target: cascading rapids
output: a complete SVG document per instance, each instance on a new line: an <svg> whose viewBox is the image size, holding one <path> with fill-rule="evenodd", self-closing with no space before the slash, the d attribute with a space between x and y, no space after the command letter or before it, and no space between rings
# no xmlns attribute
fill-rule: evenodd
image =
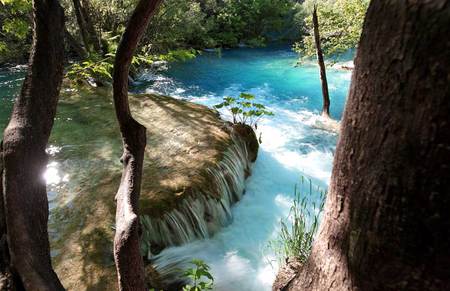
<svg viewBox="0 0 450 291"><path fill-rule="evenodd" d="M150 244L162 247L185 244L194 240L208 238L219 229L229 224L232 220L231 207L234 203L240 200L244 192L244 182L251 165L246 145L234 132L232 135L232 142L228 148L224 153L223 159L215 166L207 169L208 175L211 180L212 188L217 190L218 193L210 193L211 190L199 189L194 194L187 197L174 209L157 218L149 218L146 229L151 235Z"/></svg>

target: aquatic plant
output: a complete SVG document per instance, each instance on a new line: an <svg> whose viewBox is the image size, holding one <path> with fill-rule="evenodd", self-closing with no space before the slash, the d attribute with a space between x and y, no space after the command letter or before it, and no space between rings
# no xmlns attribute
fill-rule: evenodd
<svg viewBox="0 0 450 291"><path fill-rule="evenodd" d="M269 247L275 254L278 260L282 262L290 258L294 258L303 263L306 262L311 250L313 240L318 228L320 215L323 209L326 193L318 188L319 195L319 203L313 202L313 188L311 180L309 180L309 192L303 193L295 185L295 196L288 216L280 221L280 229L277 238L269 242ZM301 176L301 190L305 185L305 179Z"/></svg>
<svg viewBox="0 0 450 291"><path fill-rule="evenodd" d="M184 272L184 276L191 280L192 285L189 284L183 287L182 291L195 291L212 290L213 288L214 279L210 272L210 267L202 260L195 259L190 262L196 267L189 268Z"/></svg>
<svg viewBox="0 0 450 291"><path fill-rule="evenodd" d="M244 124L248 125L252 127L257 128L257 122L264 116L274 116L273 112L267 110L263 104L249 101L256 99L254 95L247 93L241 93L238 98L227 96L223 98L223 102L214 106L214 108L218 109L223 108L227 108L232 115L233 123L238 124L236 123Z"/></svg>

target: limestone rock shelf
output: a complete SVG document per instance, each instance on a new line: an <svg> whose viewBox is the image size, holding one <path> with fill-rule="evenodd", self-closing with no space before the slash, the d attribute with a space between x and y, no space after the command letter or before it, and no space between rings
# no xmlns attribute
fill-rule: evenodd
<svg viewBox="0 0 450 291"><path fill-rule="evenodd" d="M233 125L220 119L217 112L204 106L164 96L147 95L131 95L130 100L133 113L136 119L147 127L148 132L140 206L140 213L147 216L145 229L150 235L151 252L156 253L166 246L183 244L196 239L209 237L222 227L231 222L231 205L240 199L244 192L244 180L250 174L251 164L256 158L259 144L252 129L242 125ZM61 145L62 150L55 155L55 159L65 165L71 178L67 184L59 185L54 190L58 192L57 205L51 214L50 230L53 235L51 240L55 268L67 290L112 290L115 286L115 271L112 256L112 244L115 207L114 198L120 179L121 166L118 162L121 149L119 133L114 117L110 94L105 90L86 89L76 92L66 91L60 103L60 111L53 138L54 143ZM69 135L77 136L76 130L71 132L69 126L60 121L70 119L70 126L88 133L77 140L70 140ZM86 112L85 119L81 115Z"/></svg>

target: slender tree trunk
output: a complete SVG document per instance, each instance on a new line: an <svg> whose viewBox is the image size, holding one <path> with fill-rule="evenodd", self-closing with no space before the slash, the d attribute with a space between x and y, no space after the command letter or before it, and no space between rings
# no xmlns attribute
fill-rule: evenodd
<svg viewBox="0 0 450 291"><path fill-rule="evenodd" d="M327 198L323 220L309 259L285 290L450 290L450 78L449 72L450 62L450 0L436 0L432 1L372 1L368 10L357 54L350 92L343 120L343 128L336 152L330 190Z"/></svg>
<svg viewBox="0 0 450 291"><path fill-rule="evenodd" d="M140 193L143 160L146 143L146 128L133 118L130 111L128 99L128 78L131 61L137 46L151 18L161 1L157 0L140 0L131 17L119 45L115 59L113 79L113 90L115 109L123 140L123 154L121 160L123 164L123 172L120 186L116 195L117 206L116 213L116 232L114 240L114 254L120 290L147 290L145 279L143 261L140 251L139 242L139 219L138 204Z"/></svg>
<svg viewBox="0 0 450 291"><path fill-rule="evenodd" d="M95 52L99 54L102 53L101 49L101 45L99 37L98 37L90 17L89 10L89 4L87 0L73 0L74 8L75 13L80 32L86 51L90 53Z"/></svg>
<svg viewBox="0 0 450 291"><path fill-rule="evenodd" d="M330 102L328 86L326 74L326 70L324 61L323 54L321 47L320 35L319 30L319 26L317 14L317 5L314 5L313 14L313 23L314 37L316 49L318 63L320 70L320 76L322 89L323 101L322 115L330 118L330 114L329 110L330 106Z"/></svg>
<svg viewBox="0 0 450 291"><path fill-rule="evenodd" d="M91 14L90 15L91 11L90 5L88 0L81 0L81 8L82 14L84 18L86 26L89 36L89 40L92 45L94 50L98 53L101 54L102 52L102 48L100 38L93 24Z"/></svg>
<svg viewBox="0 0 450 291"><path fill-rule="evenodd" d="M57 0L34 0L33 4L34 22L33 44L30 59L28 73L23 84L21 92L15 103L11 119L4 133L3 152L3 192L7 235L11 267L12 271L17 274L26 290L64 290L51 266L50 251L47 228L48 214L48 204L45 180L41 178L47 163L46 147L53 124L63 73L64 33L64 13Z"/></svg>
<svg viewBox="0 0 450 291"><path fill-rule="evenodd" d="M80 0L73 0L74 10L76 17L78 25L83 42L86 51L88 52L92 52L92 48L90 44L90 40L89 35L84 18L82 12Z"/></svg>
<svg viewBox="0 0 450 291"><path fill-rule="evenodd" d="M85 58L87 57L87 53L85 50L70 33L66 28L65 31L65 37L66 41L70 48L72 48L77 55L81 58Z"/></svg>

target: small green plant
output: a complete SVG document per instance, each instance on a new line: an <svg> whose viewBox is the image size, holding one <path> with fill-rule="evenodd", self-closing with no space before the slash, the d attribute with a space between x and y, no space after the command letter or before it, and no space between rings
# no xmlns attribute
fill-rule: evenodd
<svg viewBox="0 0 450 291"><path fill-rule="evenodd" d="M115 57L115 53L107 53L104 57L94 54L92 54L87 58L83 61L72 64L67 70L66 77L73 81L78 82L85 80L92 79L99 83L106 82L112 82L112 77L113 65ZM138 70L139 67L152 64L153 62L153 56L146 54L138 54L133 57L131 65L130 71L134 72Z"/></svg>
<svg viewBox="0 0 450 291"><path fill-rule="evenodd" d="M202 260L195 259L190 262L196 267L187 269L184 273L184 275L191 280L191 285L189 284L183 287L182 291L195 291L212 290L214 281L213 276L211 275L209 266Z"/></svg>
<svg viewBox="0 0 450 291"><path fill-rule="evenodd" d="M113 65L115 57L115 52L117 48L117 43L114 43L119 39L115 37L108 38L108 48L111 51L104 56L100 56L96 54L90 54L84 61L74 63L67 69L66 77L76 83L80 83L82 81L91 79L97 83L112 82L112 77ZM140 50L140 52L134 55L131 64L130 71L133 75L138 72L140 68L148 66L157 61L161 60L169 62L182 61L186 61L190 59L195 58L198 53L195 49L186 50L176 50L170 51L166 54L156 55L149 53L147 48L145 47Z"/></svg>
<svg viewBox="0 0 450 291"><path fill-rule="evenodd" d="M73 63L67 70L66 77L75 83L91 79L97 83L112 82L112 74L114 61L120 38L120 34L116 35L111 32L104 32L104 37L105 45L108 51L105 55L101 55L94 53L92 53L82 61ZM130 69L132 74L137 72L140 67L151 65L157 57L149 53L149 49L147 46L143 46L133 57Z"/></svg>
<svg viewBox="0 0 450 291"><path fill-rule="evenodd" d="M97 55L93 54L81 62L72 64L67 70L66 77L73 81L78 82L91 78L97 81L109 81L112 79L113 59L112 55L108 54L103 58Z"/></svg>
<svg viewBox="0 0 450 291"><path fill-rule="evenodd" d="M274 114L270 111L266 110L266 107L262 104L250 101L255 99L254 95L247 93L241 93L238 98L228 96L223 98L223 102L214 106L214 108L218 109L223 108L227 108L232 115L233 123L238 123L245 124L257 128L257 122L264 116L273 116Z"/></svg>
<svg viewBox="0 0 450 291"><path fill-rule="evenodd" d="M280 221L281 226L277 238L269 242L269 248L273 250L279 261L282 262L289 258L295 258L304 263L310 254L313 240L318 228L319 218L323 209L326 193L317 189L320 194L320 201L318 205L316 202L311 202L313 194L313 188L311 180L309 180L309 194L302 194L302 191L298 191L296 184L295 189L295 196L288 217ZM305 185L305 180L302 176L301 181L301 188L303 189Z"/></svg>

